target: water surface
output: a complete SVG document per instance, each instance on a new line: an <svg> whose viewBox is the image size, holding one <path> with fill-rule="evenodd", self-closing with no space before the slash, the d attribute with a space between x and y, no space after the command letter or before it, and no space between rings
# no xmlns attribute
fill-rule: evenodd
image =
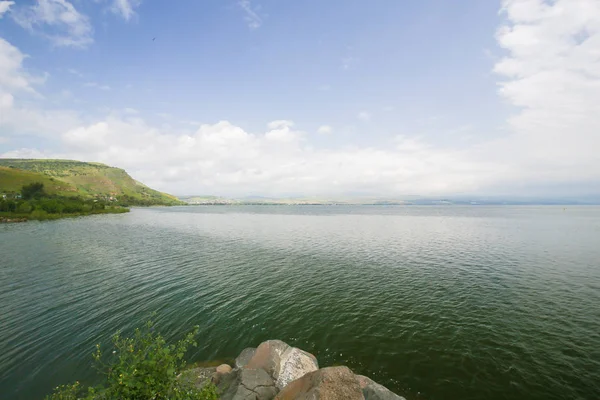
<svg viewBox="0 0 600 400"><path fill-rule="evenodd" d="M115 330L131 331L157 310L158 328L171 339L180 337L195 325L201 325L200 346L190 355L194 361L234 357L244 348L275 337L314 353L322 366L345 364L411 399L443 400L448 399L600 399L600 207L449 207L251 206L235 207L203 206L131 210L130 214L98 216L47 222L0 225L0 397L8 399L40 399L56 385L78 379L88 383L95 380L90 357L96 343L105 344Z"/></svg>

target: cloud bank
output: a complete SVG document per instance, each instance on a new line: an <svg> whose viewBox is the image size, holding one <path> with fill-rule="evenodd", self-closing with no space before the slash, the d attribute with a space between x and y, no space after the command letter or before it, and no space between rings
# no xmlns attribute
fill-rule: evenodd
<svg viewBox="0 0 600 400"><path fill-rule="evenodd" d="M30 147L5 152L2 157L59 157L104 162L127 169L137 179L157 188L178 194L263 195L334 195L359 193L381 195L441 195L467 193L522 194L544 185L558 187L575 184L592 193L600 193L600 73L600 2L593 0L504 0L501 12L502 23L495 35L502 56L492 68L498 79L498 93L514 110L506 125L505 135L476 145L440 146L410 134L393 134L384 146L356 146L349 142L329 148L319 148L318 138L344 135L325 124L312 133L301 130L302 124L287 120L265 121L265 130L253 133L229 121L203 124L195 131L154 126L135 112L113 112L95 121L69 110L49 110L19 101L36 95L41 79L28 75L22 67L26 56L9 43L0 39L0 105L4 113L0 134L7 141L7 136L34 132L56 144L53 149ZM62 25L69 36L87 36L88 28L69 28L85 21L61 0L45 0L30 9L27 26ZM362 110L355 119L376 127L377 116ZM55 15L57 6L66 11L69 18Z"/></svg>
<svg viewBox="0 0 600 400"><path fill-rule="evenodd" d="M78 12L74 6L69 1L63 0L39 0L33 5L20 8L12 12L12 17L18 24L32 32L45 37L58 47L68 47L85 48L93 42L93 29L88 17Z"/></svg>
<svg viewBox="0 0 600 400"><path fill-rule="evenodd" d="M511 169L515 179L540 182L600 182L600 157L596 150L600 145L600 28L600 2L593 0L504 0L502 12L507 20L498 31L496 36L499 46L506 50L507 55L494 65L494 72L505 79L499 83L499 94L520 110L509 119L508 124L511 134L506 138L491 144L484 154L499 153L498 157Z"/></svg>

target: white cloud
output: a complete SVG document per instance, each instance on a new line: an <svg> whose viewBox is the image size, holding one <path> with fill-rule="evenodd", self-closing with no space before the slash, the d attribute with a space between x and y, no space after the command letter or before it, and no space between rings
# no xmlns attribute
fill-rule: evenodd
<svg viewBox="0 0 600 400"><path fill-rule="evenodd" d="M472 189L487 173L481 165L477 168L463 160L461 153L434 149L414 139L400 137L387 149L346 147L332 150L318 150L304 144L302 133L293 130L289 121L274 121L264 134L252 134L224 120L213 125L203 125L194 133L166 133L152 127L140 119L124 119L109 117L105 120L68 130L61 137L65 151L59 154L44 154L50 156L102 161L125 168L144 183L177 193L212 193L236 195L259 193L275 195L289 193L320 194L339 194L360 188L365 191L394 194L419 193L438 193L457 188ZM36 150L21 149L2 156L30 156Z"/></svg>
<svg viewBox="0 0 600 400"><path fill-rule="evenodd" d="M0 132L13 136L26 135L53 140L57 139L61 134L72 127L82 123L78 113L70 110L47 110L31 107L19 107L16 103L10 104L8 108L2 110Z"/></svg>
<svg viewBox="0 0 600 400"><path fill-rule="evenodd" d="M267 141L283 143L291 143L300 140L303 136L302 132L293 130L294 122L287 120L277 120L271 122L267 125L269 130L265 134L265 138Z"/></svg>
<svg viewBox="0 0 600 400"><path fill-rule="evenodd" d="M367 122L371 120L372 115L370 112L366 111L362 111L358 113L357 118L360 120L364 122Z"/></svg>
<svg viewBox="0 0 600 400"><path fill-rule="evenodd" d="M330 134L333 132L333 128L329 125L323 125L318 128L317 133L322 134Z"/></svg>
<svg viewBox="0 0 600 400"><path fill-rule="evenodd" d="M253 7L250 0L239 0L238 4L244 12L245 16L244 18L247 23L249 28L253 30L259 28L263 22L262 17L258 13L258 7Z"/></svg>
<svg viewBox="0 0 600 400"><path fill-rule="evenodd" d="M25 72L22 65L23 61L26 57L20 50L5 40L0 37L0 93L9 94L14 91L22 91L32 93L36 93L31 84L36 80Z"/></svg>
<svg viewBox="0 0 600 400"><path fill-rule="evenodd" d="M88 17L78 12L70 2L65 0L38 0L34 5L15 9L12 13L12 17L18 24L32 32L38 33L51 41L55 46L64 47L69 47L84 48L93 42L93 29Z"/></svg>
<svg viewBox="0 0 600 400"><path fill-rule="evenodd" d="M62 110L46 110L35 108L35 101L45 100L34 88L35 85L40 85L44 83L45 77L32 76L24 71L23 61L28 57L18 49L0 37L0 102L1 116L0 133L5 136L25 134L51 138L77 124L81 123L74 112ZM27 107L18 104L26 100Z"/></svg>
<svg viewBox="0 0 600 400"><path fill-rule="evenodd" d="M13 1L0 1L0 19L2 18L5 13L9 11L10 7L16 3Z"/></svg>
<svg viewBox="0 0 600 400"><path fill-rule="evenodd" d="M135 8L141 6L142 0L113 0L110 8L111 12L112 12L120 16L128 22L132 17L136 15Z"/></svg>
<svg viewBox="0 0 600 400"><path fill-rule="evenodd" d="M489 145L488 153L504 154L514 174L521 180L544 182L600 181L600 158L597 151L600 146L600 48L600 3L596 0L506 0L502 3L507 22L498 30L497 37L498 44L507 51L507 55L496 63L494 71L507 79L500 83L500 94L513 105L522 109L508 121L512 132L511 136Z"/></svg>
<svg viewBox="0 0 600 400"><path fill-rule="evenodd" d="M106 91L111 90L111 87L107 85L103 85L96 82L87 82L82 85L85 87L95 88Z"/></svg>
<svg viewBox="0 0 600 400"><path fill-rule="evenodd" d="M14 101L14 97L9 93L1 93L0 91L0 109L12 108Z"/></svg>
<svg viewBox="0 0 600 400"><path fill-rule="evenodd" d="M285 128L290 128L294 126L294 122L290 120L276 120L268 123L267 125L270 130Z"/></svg>

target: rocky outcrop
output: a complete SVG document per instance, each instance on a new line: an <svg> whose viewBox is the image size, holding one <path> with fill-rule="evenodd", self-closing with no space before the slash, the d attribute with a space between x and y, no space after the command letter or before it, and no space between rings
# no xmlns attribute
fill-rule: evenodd
<svg viewBox="0 0 600 400"><path fill-rule="evenodd" d="M290 347L289 345L279 340L268 340L268 341L261 343L250 360L244 368L257 369L263 369L276 379L276 376L279 372L281 364L281 357Z"/></svg>
<svg viewBox="0 0 600 400"><path fill-rule="evenodd" d="M210 382L216 385L221 399L226 400L347 400L405 400L367 377L355 374L348 368L343 366L318 369L316 356L277 340L270 340L260 344L257 348L245 348L235 360L235 369L225 364L215 368L198 368L186 371L179 379L191 380L199 389Z"/></svg>
<svg viewBox="0 0 600 400"><path fill-rule="evenodd" d="M233 371L222 379L222 383L217 386L221 394L220 398L223 400L269 400L274 398L278 391L272 378L264 369L256 369L242 368Z"/></svg>
<svg viewBox="0 0 600 400"><path fill-rule="evenodd" d="M316 357L313 355L304 351L294 347L289 347L281 356L280 365L278 370L275 372L274 377L276 380L276 387L280 390L293 381L300 378L309 373L318 370L318 363Z"/></svg>
<svg viewBox="0 0 600 400"><path fill-rule="evenodd" d="M236 368L240 368L245 367L255 354L255 353L257 349L255 348L245 348L235 360L235 366Z"/></svg>
<svg viewBox="0 0 600 400"><path fill-rule="evenodd" d="M382 385L379 384L367 377L362 375L356 375L356 378L360 386L364 396L365 400L407 400L403 397L399 396L388 389Z"/></svg>
<svg viewBox="0 0 600 400"><path fill-rule="evenodd" d="M275 400L292 400L296 399L327 400L363 400L364 398L362 391L355 376L349 368L343 366L339 367L330 367L309 373L287 385L277 396Z"/></svg>
<svg viewBox="0 0 600 400"><path fill-rule="evenodd" d="M318 363L315 356L278 340L271 340L261 343L248 362L242 368L261 369L266 371L272 376L276 383L277 388L280 390L290 382L297 379L310 372L318 370ZM236 362L240 359L240 365L243 365L243 353L248 350L244 350Z"/></svg>

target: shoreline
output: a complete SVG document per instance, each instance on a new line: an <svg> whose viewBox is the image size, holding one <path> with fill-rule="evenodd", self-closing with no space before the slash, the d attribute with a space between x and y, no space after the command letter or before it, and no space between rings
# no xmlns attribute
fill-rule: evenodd
<svg viewBox="0 0 600 400"><path fill-rule="evenodd" d="M0 223L14 223L27 222L28 220L27 218L17 217L12 217L14 218L0 216Z"/></svg>
<svg viewBox="0 0 600 400"><path fill-rule="evenodd" d="M130 212L130 208L118 208L113 209L96 210L96 212L86 213L60 214L48 214L37 217L29 215L20 214L10 215L0 215L0 224L5 223L20 223L32 221L47 221L63 219L69 218L84 217L96 215L115 214L121 214Z"/></svg>
<svg viewBox="0 0 600 400"><path fill-rule="evenodd" d="M255 348L247 348L242 351L231 365L226 363L216 366L192 367L181 372L178 376L179 380L200 389L213 384L221 400L239 400L244 399L267 400L291 400L312 398L326 400L346 399L351 400L407 400L365 376L356 374L346 366L332 366L320 368L316 356L279 340L267 340Z"/></svg>

